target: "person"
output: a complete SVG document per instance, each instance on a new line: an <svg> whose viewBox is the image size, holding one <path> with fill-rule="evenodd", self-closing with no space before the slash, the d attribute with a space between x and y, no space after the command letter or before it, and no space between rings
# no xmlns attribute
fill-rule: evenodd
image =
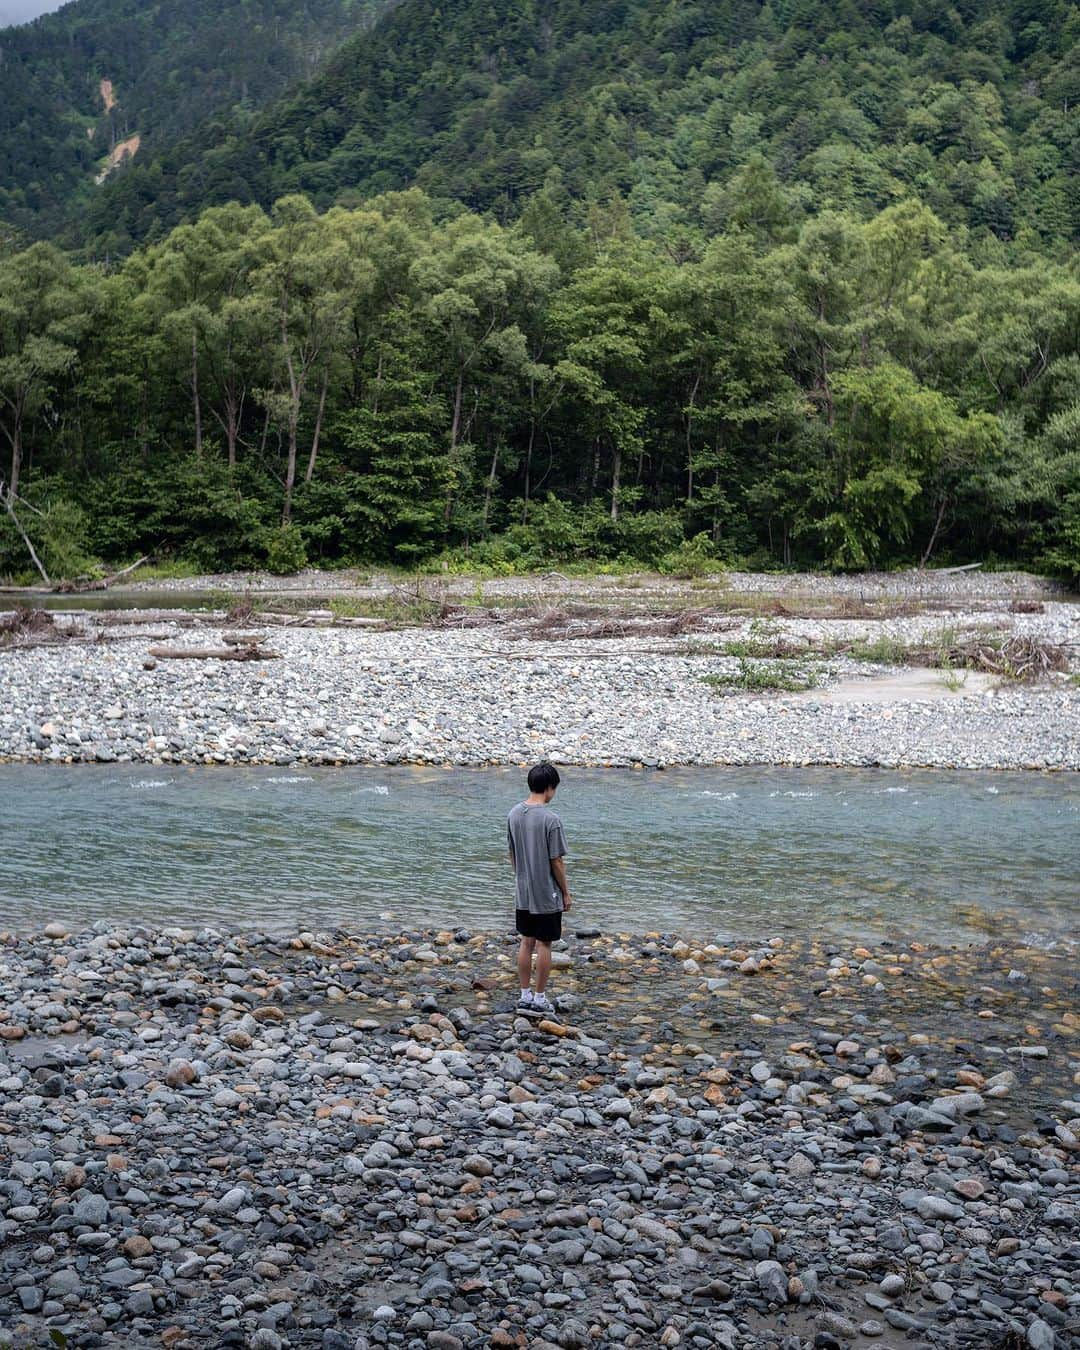
<svg viewBox="0 0 1080 1350"><path fill-rule="evenodd" d="M562 934L562 914L573 905L563 860L568 850L561 818L549 807L561 779L553 764L544 761L530 768L527 778L530 795L510 810L507 821L508 857L515 873L516 930L521 937L517 960L520 988L519 1011L538 1015L555 1012L545 993L551 965L551 946ZM536 955L536 991L532 991L532 968L534 951Z"/></svg>

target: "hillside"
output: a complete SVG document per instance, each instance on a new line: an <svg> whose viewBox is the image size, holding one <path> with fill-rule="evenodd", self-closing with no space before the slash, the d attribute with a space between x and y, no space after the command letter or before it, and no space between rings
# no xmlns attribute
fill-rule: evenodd
<svg viewBox="0 0 1080 1350"><path fill-rule="evenodd" d="M0 218L31 235L56 234L92 195L93 183L126 158L116 147L127 146L127 157L147 158L190 135L210 116L227 114L236 128L245 125L255 111L316 70L342 40L386 7L386 0L223 0L192 0L180 6L161 0L79 0L33 23L0 31L0 74L5 92L0 104Z"/></svg>
<svg viewBox="0 0 1080 1350"><path fill-rule="evenodd" d="M512 219L539 188L580 203L622 195L639 230L715 234L734 210L728 185L763 156L779 181L764 211L788 220L831 207L868 214L917 193L946 223L1007 240L1028 229L1049 246L1080 238L1080 11L1063 0L992 0L946 8L920 0L781 0L765 5L742 0L657 6L644 0L521 0L495 7L485 0L455 0L434 9L426 0L407 0L369 33L346 42L316 77L254 118L218 121L154 159L146 156L93 203L86 223L99 246L122 247L230 198L267 205L285 192L304 191L319 205L416 184L432 197Z"/></svg>
<svg viewBox="0 0 1080 1350"><path fill-rule="evenodd" d="M117 168L95 188L104 157L86 165L58 238L82 245L73 257L46 242L0 254L0 473L48 572L63 576L150 553L209 570L263 563L284 572L304 562L482 562L496 569L579 561L640 562L694 573L722 561L853 569L941 561L1022 561L1080 582L1080 88L1080 12L1055 1L991 0L944 11L922 0L654 5L643 0L548 0L505 4L404 2L338 49L318 74L260 112L225 110L161 151L167 131L130 113L123 69L83 71L106 113ZM26 575L24 524L0 517L0 574Z"/></svg>

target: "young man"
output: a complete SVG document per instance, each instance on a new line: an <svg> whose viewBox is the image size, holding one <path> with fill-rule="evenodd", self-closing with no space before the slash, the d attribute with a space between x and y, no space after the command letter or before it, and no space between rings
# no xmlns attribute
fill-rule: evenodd
<svg viewBox="0 0 1080 1350"><path fill-rule="evenodd" d="M515 872L516 896L516 930L521 936L517 963L521 991L518 1009L526 1013L550 1013L555 1010L545 994L551 963L551 943L562 935L562 912L570 910L572 904L563 861L567 848L561 819L549 807L561 778L553 765L544 761L530 769L527 780L531 795L510 810L507 823L509 858ZM536 993L531 988L533 955L536 951Z"/></svg>

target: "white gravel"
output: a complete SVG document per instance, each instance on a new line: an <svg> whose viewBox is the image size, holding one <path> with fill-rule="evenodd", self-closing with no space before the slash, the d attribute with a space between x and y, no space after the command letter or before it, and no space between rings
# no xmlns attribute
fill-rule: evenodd
<svg viewBox="0 0 1080 1350"><path fill-rule="evenodd" d="M701 677L736 669L738 663L709 649L752 632L750 619L736 628L675 638L557 641L523 639L514 624L469 630L285 628L270 631L268 642L284 659L258 663L165 660L145 671L146 627L110 626L108 641L0 651L0 759L215 763L520 763L546 756L572 765L805 764L1080 770L1080 687L1063 675L1036 686L970 684L928 699L925 676L918 694L904 698L904 671L841 659L813 665L822 689L794 695L718 695ZM1050 600L1039 614L1011 614L1007 589L999 611L918 615L883 621L769 620L770 632L792 638L882 636L914 641L948 628L958 632L990 626L1066 642L1080 655L1080 606ZM216 645L220 629L154 623L153 639L198 646ZM882 684L892 679L897 697L882 701ZM867 698L860 702L851 681L866 681ZM835 700L828 690L839 683L845 694Z"/></svg>

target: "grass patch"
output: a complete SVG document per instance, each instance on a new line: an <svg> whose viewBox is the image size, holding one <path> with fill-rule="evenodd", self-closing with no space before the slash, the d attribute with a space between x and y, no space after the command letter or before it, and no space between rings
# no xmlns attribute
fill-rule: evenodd
<svg viewBox="0 0 1080 1350"><path fill-rule="evenodd" d="M1031 682L1054 672L1068 672L1070 655L1067 646L1021 635L1004 636L983 630L961 634L945 628L932 643L905 643L886 635L872 640L798 642L775 634L769 625L754 623L747 638L719 644L689 644L686 650L688 655L723 655L746 661L821 661L839 657L875 664L943 670L947 687L961 689L966 678L957 672L982 671L1015 682Z"/></svg>
<svg viewBox="0 0 1080 1350"><path fill-rule="evenodd" d="M718 693L727 694L742 692L754 693L775 692L799 692L816 687L818 683L817 675L812 671L785 663L740 659L737 672L703 676L703 682Z"/></svg>
<svg viewBox="0 0 1080 1350"><path fill-rule="evenodd" d="M142 582L147 581L180 580L190 579L204 575L204 571L188 561L174 559L153 563L146 563L130 574L130 580Z"/></svg>
<svg viewBox="0 0 1080 1350"><path fill-rule="evenodd" d="M942 684L951 692L958 693L965 687L970 672L966 670L958 670L947 666L942 668L940 679Z"/></svg>

